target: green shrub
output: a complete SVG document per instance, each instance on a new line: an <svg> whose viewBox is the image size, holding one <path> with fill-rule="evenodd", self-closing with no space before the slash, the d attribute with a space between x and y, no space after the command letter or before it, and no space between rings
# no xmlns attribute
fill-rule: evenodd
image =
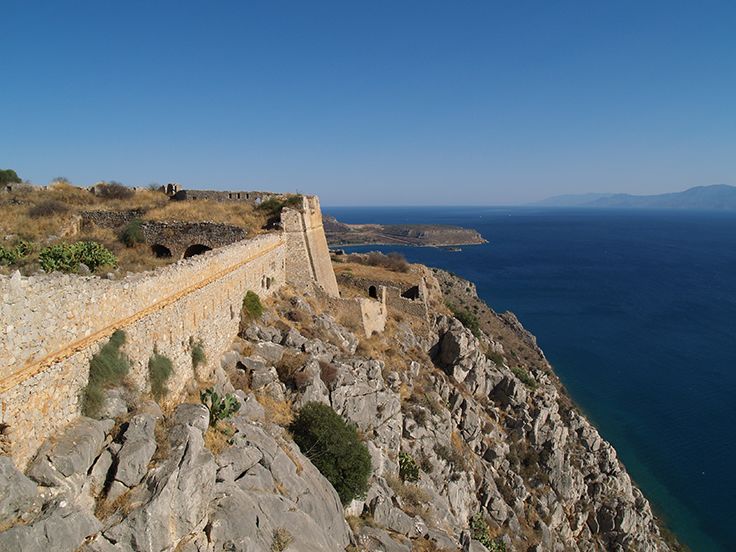
<svg viewBox="0 0 736 552"><path fill-rule="evenodd" d="M127 247L133 247L138 244L143 243L145 240L142 227L142 223L139 219L135 219L129 223L122 231L119 238Z"/></svg>
<svg viewBox="0 0 736 552"><path fill-rule="evenodd" d="M413 483L419 480L419 468L415 460L410 454L401 452L399 455L399 474L403 482Z"/></svg>
<svg viewBox="0 0 736 552"><path fill-rule="evenodd" d="M233 416L239 410L241 405L233 394L228 394L221 397L212 387L201 392L200 397L201 402L210 410L210 418L209 422L212 426L216 425L218 421L227 419Z"/></svg>
<svg viewBox="0 0 736 552"><path fill-rule="evenodd" d="M14 247L6 247L0 246L0 265L11 265L15 264L22 259L28 256L33 250L33 244L24 240L20 240Z"/></svg>
<svg viewBox="0 0 736 552"><path fill-rule="evenodd" d="M537 383L527 370L520 366L512 367L511 368L512 373L524 384L532 389L536 389Z"/></svg>
<svg viewBox="0 0 736 552"><path fill-rule="evenodd" d="M81 241L71 244L57 244L44 248L39 255L39 261L43 270L48 273L57 270L65 272L77 272L80 263L85 264L92 272L102 266L108 266L113 267L117 265L117 259L113 253L101 244L90 241Z"/></svg>
<svg viewBox="0 0 736 552"><path fill-rule="evenodd" d="M466 328L472 332L475 337L480 337L480 327L478 318L472 313L466 310L456 307L448 302L447 306L452 312L454 317L458 319Z"/></svg>
<svg viewBox="0 0 736 552"><path fill-rule="evenodd" d="M112 335L109 340L90 361L88 384L83 391L82 402L82 411L84 415L96 417L103 404L104 395L103 389L121 384L128 372L130 367L128 359L120 350L126 339L125 333L121 330L117 330Z"/></svg>
<svg viewBox="0 0 736 552"><path fill-rule="evenodd" d="M503 540L491 537L487 523L480 512L477 512L470 521L471 536L473 539L478 541L486 547L491 552L506 552L506 546Z"/></svg>
<svg viewBox="0 0 736 552"><path fill-rule="evenodd" d="M498 366L502 366L505 362L505 358L501 354L491 350L490 350L485 353L486 357Z"/></svg>
<svg viewBox="0 0 736 552"><path fill-rule="evenodd" d="M368 488L368 478L371 472L371 459L367 448L360 440L354 426L349 424L329 406L320 403L312 402L304 406L290 426L295 441L303 452L330 482L336 490L343 504L349 503L353 498L364 496Z"/></svg>
<svg viewBox="0 0 736 552"><path fill-rule="evenodd" d="M28 211L28 215L32 218L41 218L56 215L64 214L69 211L69 207L65 203L54 200L46 200L31 207Z"/></svg>
<svg viewBox="0 0 736 552"><path fill-rule="evenodd" d="M191 354L192 364L193 368L196 368L200 365L206 363L206 356L205 352L204 347L201 341L197 341L192 344Z"/></svg>
<svg viewBox="0 0 736 552"><path fill-rule="evenodd" d="M0 170L0 184L5 184L20 183L21 181L17 174L14 170L9 169Z"/></svg>
<svg viewBox="0 0 736 552"><path fill-rule="evenodd" d="M167 383L173 373L173 365L171 360L165 356L155 353L149 358L148 367L152 393L156 400L160 400L168 394L168 390Z"/></svg>
<svg viewBox="0 0 736 552"><path fill-rule="evenodd" d="M243 301L243 307L244 317L248 320L252 320L260 318L263 313L263 307L259 297L255 292L248 290Z"/></svg>
<svg viewBox="0 0 736 552"><path fill-rule="evenodd" d="M300 208L303 203L303 196L296 194L298 195L291 195L283 199L274 197L261 202L256 208L256 209L267 213L269 217L275 217L280 215L281 211L285 208Z"/></svg>

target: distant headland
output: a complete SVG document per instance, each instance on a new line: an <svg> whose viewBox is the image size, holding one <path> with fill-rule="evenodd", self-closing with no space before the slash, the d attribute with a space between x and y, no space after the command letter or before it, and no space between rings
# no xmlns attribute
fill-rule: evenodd
<svg viewBox="0 0 736 552"><path fill-rule="evenodd" d="M683 209L716 210L736 210L736 187L723 184L715 185L694 187L681 192L677 192L652 195L612 194L583 194L563 195L551 197L533 204L537 206L562 207L617 208Z"/></svg>
<svg viewBox="0 0 736 552"><path fill-rule="evenodd" d="M488 242L476 230L457 226L426 224L399 224L393 225L371 224L348 224L340 222L333 217L325 216L323 222L326 236L329 244L333 246L368 245L403 245L433 247L441 247L482 244Z"/></svg>

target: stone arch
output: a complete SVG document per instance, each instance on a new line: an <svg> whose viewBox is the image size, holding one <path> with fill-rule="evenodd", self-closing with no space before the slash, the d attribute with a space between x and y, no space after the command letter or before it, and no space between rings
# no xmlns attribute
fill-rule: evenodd
<svg viewBox="0 0 736 552"><path fill-rule="evenodd" d="M368 293L369 297L376 299L378 299L378 294L377 289L375 285L371 285L368 289Z"/></svg>
<svg viewBox="0 0 736 552"><path fill-rule="evenodd" d="M154 255L159 258L168 258L172 257L172 253L169 248L161 244L154 244L151 246L151 250Z"/></svg>
<svg viewBox="0 0 736 552"><path fill-rule="evenodd" d="M186 249L184 253L183 258L189 258L193 256L199 255L211 250L212 248L202 244L192 244Z"/></svg>

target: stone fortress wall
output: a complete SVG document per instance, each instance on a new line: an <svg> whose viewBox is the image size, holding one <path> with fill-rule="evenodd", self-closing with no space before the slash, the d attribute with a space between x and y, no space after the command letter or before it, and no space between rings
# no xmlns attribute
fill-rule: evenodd
<svg viewBox="0 0 736 552"><path fill-rule="evenodd" d="M155 271L131 276L119 281L55 274L23 278L18 274L0 279L2 327L0 345L0 419L5 445L20 466L24 465L44 440L80 414L80 392L87 384L89 361L116 329L124 329L127 339L123 350L131 360L130 381L142 392L148 387L148 360L155 351L172 359L175 371L169 383L170 395L176 398L194 375L191 360L191 342L202 341L209 359L218 359L237 334L243 297L248 289L267 297L286 282L284 237L279 234L267 234L198 256Z"/></svg>
<svg viewBox="0 0 736 552"><path fill-rule="evenodd" d="M142 393L149 389L148 362L155 351L173 361L174 374L169 381L169 400L175 400L193 378L206 379L215 362L227 349L238 332L243 297L248 289L266 297L287 283L298 290L311 289L325 298L336 316L363 328L367 336L384 329L386 318L385 302L372 299L341 300L324 233L318 197L304 197L301 209L283 209L280 231L261 235L227 245L150 272L132 274L121 280L58 274L0 276L0 431L0 448L24 467L43 441L81 414L81 393L88 381L90 359L118 328L127 334L123 352L131 359L130 383ZM203 343L210 365L192 369L191 350L193 342Z"/></svg>

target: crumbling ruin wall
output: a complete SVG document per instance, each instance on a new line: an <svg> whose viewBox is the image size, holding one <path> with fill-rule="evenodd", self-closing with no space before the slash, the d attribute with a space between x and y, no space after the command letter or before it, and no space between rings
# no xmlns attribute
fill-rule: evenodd
<svg viewBox="0 0 736 552"><path fill-rule="evenodd" d="M169 382L170 396L177 397L192 378L191 342L202 341L209 359L218 359L237 334L242 300L248 289L264 297L276 291L286 280L286 243L282 234L266 234L171 265L156 271L133 275L118 281L58 274L22 277L17 273L10 277L0 275L0 318L3 322L0 332L0 425L5 443L19 466L24 466L44 440L80 414L80 395L88 380L89 360L118 328L125 331L127 338L124 350L131 360L130 382L142 392L148 389L148 361L155 350L173 361L175 372Z"/></svg>
<svg viewBox="0 0 736 552"><path fill-rule="evenodd" d="M340 323L357 331L362 331L368 338L375 333L382 333L386 327L387 311L385 301L385 290L382 288L377 299L365 298L341 298L330 295L321 290L318 291L321 300L328 310Z"/></svg>

